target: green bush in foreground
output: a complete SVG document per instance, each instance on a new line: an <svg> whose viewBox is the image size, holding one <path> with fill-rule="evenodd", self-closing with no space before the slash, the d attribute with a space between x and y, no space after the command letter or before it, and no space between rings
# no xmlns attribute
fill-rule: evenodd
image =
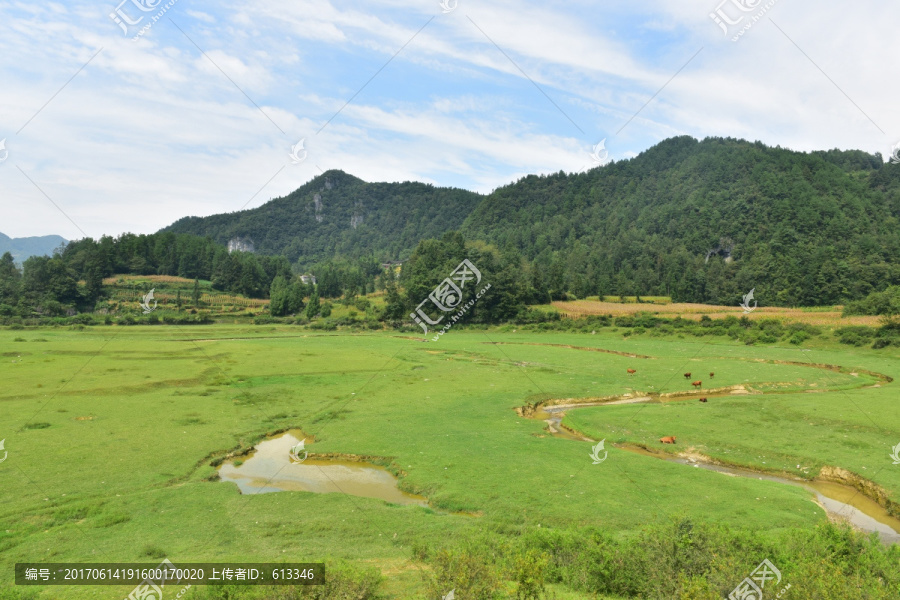
<svg viewBox="0 0 900 600"><path fill-rule="evenodd" d="M772 597L789 585L789 597L794 600L890 599L900 597L900 546L883 546L876 536L865 536L847 527L826 523L813 530L793 530L776 533L760 533L682 519L663 526L650 526L634 537L616 538L595 529L533 529L516 538L488 536L433 551L419 547L415 553L432 566L427 578L428 598L439 598L453 588L460 599L546 598L543 583L555 583L580 592L646 600L691 600L724 598L765 559L770 560L782 573L781 581L766 588L766 597Z"/></svg>

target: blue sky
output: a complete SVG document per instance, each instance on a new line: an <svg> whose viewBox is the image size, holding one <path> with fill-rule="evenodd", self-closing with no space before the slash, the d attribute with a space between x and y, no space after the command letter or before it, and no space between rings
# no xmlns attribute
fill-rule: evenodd
<svg viewBox="0 0 900 600"><path fill-rule="evenodd" d="M0 215L0 231L12 236L59 234L69 239L130 231L149 234L185 215L206 215L255 207L293 190L327 169L342 169L368 181L422 181L486 192L531 173L571 172L597 167L589 153L603 139L611 160L624 160L673 135L740 137L799 150L858 148L887 155L900 139L900 114L895 108L900 89L894 50L900 5L873 1L801 3L791 0L718 0L566 2L438 0L419 1L235 0L214 3L191 0L128 0L124 2L66 2L0 4L0 98ZM306 159L295 165L288 154L303 138ZM124 32L109 15L117 12L138 23ZM137 39L132 38L163 9L165 13ZM721 30L710 13L736 23Z"/></svg>

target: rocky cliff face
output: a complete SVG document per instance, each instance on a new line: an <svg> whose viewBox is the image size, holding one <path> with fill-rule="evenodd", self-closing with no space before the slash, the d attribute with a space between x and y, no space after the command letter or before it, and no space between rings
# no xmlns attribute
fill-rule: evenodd
<svg viewBox="0 0 900 600"><path fill-rule="evenodd" d="M248 238L234 238L228 241L227 246L229 252L239 251L246 252L255 252L254 242Z"/></svg>

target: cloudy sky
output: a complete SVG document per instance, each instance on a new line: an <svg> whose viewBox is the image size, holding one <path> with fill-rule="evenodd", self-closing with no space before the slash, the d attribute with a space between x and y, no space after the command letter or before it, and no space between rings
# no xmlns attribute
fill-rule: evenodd
<svg viewBox="0 0 900 600"><path fill-rule="evenodd" d="M880 1L714 0L568 0L564 2L444 0L268 0L126 0L122 4L73 0L67 3L8 1L0 4L0 138L0 231L13 237L58 234L68 239L126 232L151 233L185 215L207 215L255 207L286 194L327 169L341 169L369 181L422 181L486 192L530 173L572 172L595 167L591 152L602 139L610 160L626 159L673 135L738 137L800 150L859 148L887 156L900 138L900 80L895 53L900 4Z"/></svg>

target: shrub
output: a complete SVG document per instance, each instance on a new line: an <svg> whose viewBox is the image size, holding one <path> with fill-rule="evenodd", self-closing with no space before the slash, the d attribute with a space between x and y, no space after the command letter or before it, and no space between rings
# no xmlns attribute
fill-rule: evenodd
<svg viewBox="0 0 900 600"><path fill-rule="evenodd" d="M799 345L806 341L810 336L810 334L804 331L795 331L791 336L789 342L794 345Z"/></svg>
<svg viewBox="0 0 900 600"><path fill-rule="evenodd" d="M455 594L461 598L476 600L492 600L500 588L500 579L496 569L496 562L486 559L471 548L452 549L443 549L438 551L432 560L433 571L427 581L428 597L433 598L444 597L450 590L455 590Z"/></svg>
<svg viewBox="0 0 900 600"><path fill-rule="evenodd" d="M875 335L875 330L869 327L863 326L849 326L835 330L836 337L837 335L839 343L857 346L862 346L869 342Z"/></svg>
<svg viewBox="0 0 900 600"><path fill-rule="evenodd" d="M856 301L848 302L843 309L842 316L865 315L891 315L900 314L900 286L891 286L881 292L872 292L866 298Z"/></svg>

